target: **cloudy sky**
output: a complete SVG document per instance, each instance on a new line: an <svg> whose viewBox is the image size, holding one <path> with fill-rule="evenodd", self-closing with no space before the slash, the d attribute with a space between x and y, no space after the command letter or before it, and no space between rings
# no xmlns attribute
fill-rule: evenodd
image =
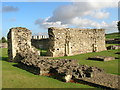
<svg viewBox="0 0 120 90"><path fill-rule="evenodd" d="M106 33L118 32L116 24L118 20L118 2L90 2L90 0L87 0L87 2L2 2L2 11L0 11L1 14L2 12L2 28L3 36L7 36L6 35L10 28L15 27L25 27L31 30L32 30L33 33L47 33L47 28L50 27L59 27L82 28L102 28L106 29Z"/></svg>

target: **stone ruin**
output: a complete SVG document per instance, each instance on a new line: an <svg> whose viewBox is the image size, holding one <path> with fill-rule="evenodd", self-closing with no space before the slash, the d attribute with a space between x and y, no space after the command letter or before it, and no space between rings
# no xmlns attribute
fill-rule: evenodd
<svg viewBox="0 0 120 90"><path fill-rule="evenodd" d="M102 70L97 68L85 66L81 66L75 61L77 60L70 60L62 59L64 60L60 59L62 60L56 59L50 59L44 58L40 56L39 55L38 51L31 46L31 31L25 28L18 27L16 28L11 28L8 34L8 52L9 60L12 61L21 63L28 66L31 66L39 68L37 72L39 72L40 75L42 75L50 73L54 73L59 74L65 76L70 75L71 77L72 73L76 78L83 77L91 77L94 71L95 72L102 72Z"/></svg>
<svg viewBox="0 0 120 90"><path fill-rule="evenodd" d="M21 58L20 55L21 52L24 52L29 50L38 55L40 54L39 50L38 52L37 49L32 46L31 45L31 41L32 35L31 31L25 28L19 27L15 27L17 28L11 28L7 36L8 40L8 51L9 61L17 61Z"/></svg>
<svg viewBox="0 0 120 90"><path fill-rule="evenodd" d="M105 43L105 34L104 29L84 29L68 28L58 28L52 27L48 29L49 39L49 47L47 55L54 57L64 56L68 56L84 53L93 52L97 52L106 50Z"/></svg>
<svg viewBox="0 0 120 90"><path fill-rule="evenodd" d="M35 48L31 46L31 31L25 28L18 27L16 28L11 28L8 34L8 50L9 60L12 61L19 62L26 65L31 66L33 66L39 68L39 71L38 71L40 75L46 74L49 73L53 73L51 72L63 75L63 73L65 77L67 75L72 75L72 73L74 73L74 77L84 77L88 76L89 77L93 75L91 75L92 71L92 67L85 66L81 66L75 61L77 60L67 60L63 59L63 60L54 59L50 59L44 58L39 56L39 53L36 52L38 52ZM100 72L103 70L97 69L96 70L96 71ZM75 74L76 73L78 74Z"/></svg>
<svg viewBox="0 0 120 90"><path fill-rule="evenodd" d="M11 28L8 34L8 56L10 61L18 62L18 66L35 74L40 75L51 76L56 78L60 80L68 82L72 80L89 80L90 78L91 82L96 80L98 79L93 80L92 78L96 78L101 75L106 74L103 69L99 69L101 68L91 66L91 67L86 65L82 65L78 64L77 60L65 59L56 59L41 57L36 49L34 49L31 45L31 34L30 30L29 30L25 28L18 27L16 28ZM109 82L106 82L103 80L106 83L101 83L99 84L111 87L111 83L110 84L108 83L114 80L109 80ZM117 81L115 77L115 82L112 83L113 85L114 83L116 84L112 86L112 88L116 88L117 86ZM99 79L102 79L100 76Z"/></svg>
<svg viewBox="0 0 120 90"><path fill-rule="evenodd" d="M32 38L32 45L37 48L39 49L43 49L47 50L47 52L46 56L56 57L63 56L68 56L84 53L93 52L97 52L101 51L106 50L105 43L105 34L104 29L84 29L68 28L62 28L50 27L48 30L48 32L49 38L37 38L37 36L34 37L36 38Z"/></svg>

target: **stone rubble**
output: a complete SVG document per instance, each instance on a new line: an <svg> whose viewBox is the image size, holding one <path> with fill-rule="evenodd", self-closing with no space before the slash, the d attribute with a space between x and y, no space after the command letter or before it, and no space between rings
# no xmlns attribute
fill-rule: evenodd
<svg viewBox="0 0 120 90"><path fill-rule="evenodd" d="M64 78L66 82L67 82L72 79L78 79L88 77L86 78L95 77L93 76L97 75L101 73L104 73L104 70L101 69L96 67L91 67L84 65L79 65L77 62L77 60L61 59L52 59L44 58L40 56L36 55L29 51L29 53L24 53L24 52L19 55L22 57L21 63L22 63L28 66L33 66L39 68L39 75L48 75L52 73L57 76L60 76Z"/></svg>

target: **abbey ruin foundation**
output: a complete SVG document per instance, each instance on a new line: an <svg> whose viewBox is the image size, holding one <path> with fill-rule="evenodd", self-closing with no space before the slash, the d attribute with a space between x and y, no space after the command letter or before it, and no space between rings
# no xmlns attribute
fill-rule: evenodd
<svg viewBox="0 0 120 90"><path fill-rule="evenodd" d="M8 34L8 53L9 61L18 62L18 67L19 67L33 73L37 75L52 76L53 76L58 79L64 81L69 82L70 80L81 81L81 80L88 83L100 86L106 88L114 89L118 88L118 76L116 75L107 74L104 70L97 67L89 66L85 65L81 65L76 61L78 60L66 59L58 59L46 58L39 55L39 51L31 45L31 40L32 36L31 35L31 31L25 28L17 27L15 28L11 28ZM82 53L92 52L96 52L104 50L106 50L104 41L105 42L104 38L105 38L104 34L104 30L100 29L96 30L97 29L91 29L90 31L86 29L85 30L73 29L50 28L49 28L49 49L48 54L52 56L57 56L72 55ZM93 41L88 41L91 40Z"/></svg>

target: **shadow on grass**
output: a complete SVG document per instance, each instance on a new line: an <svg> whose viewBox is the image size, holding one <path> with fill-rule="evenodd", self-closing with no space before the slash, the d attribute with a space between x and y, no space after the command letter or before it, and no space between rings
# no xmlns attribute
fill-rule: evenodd
<svg viewBox="0 0 120 90"><path fill-rule="evenodd" d="M40 75L40 68L37 67L34 67L34 66L29 66L21 63L18 63L13 65L15 67L25 70L35 75ZM62 77L61 75L59 75L56 73L56 71L52 70L52 69L50 70L51 73L47 73L44 75L43 76L46 76L51 78L59 80L59 81L62 81L65 82L65 80L61 79ZM57 76L55 74L57 74ZM60 76L58 77L58 76Z"/></svg>
<svg viewBox="0 0 120 90"><path fill-rule="evenodd" d="M14 64L13 66L19 68L23 70L25 70L35 75L40 75L40 68L32 66L29 66L22 63L16 63L18 64ZM43 74L42 76L44 76L55 79L59 81L65 82L64 76L65 78L65 76L61 74L58 74L58 72L56 70L52 69L51 68L50 73Z"/></svg>
<svg viewBox="0 0 120 90"><path fill-rule="evenodd" d="M8 57L0 57L2 60L3 61L9 62L8 59Z"/></svg>
<svg viewBox="0 0 120 90"><path fill-rule="evenodd" d="M13 66L27 71L35 75L39 75L40 73L40 71L39 73L40 69L36 67L32 66L28 66L21 63L17 63L13 65Z"/></svg>

